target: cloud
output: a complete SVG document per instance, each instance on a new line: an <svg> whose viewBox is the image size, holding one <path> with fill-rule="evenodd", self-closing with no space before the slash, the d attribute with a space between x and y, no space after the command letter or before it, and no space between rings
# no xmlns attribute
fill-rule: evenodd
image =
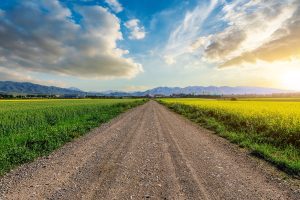
<svg viewBox="0 0 300 200"><path fill-rule="evenodd" d="M174 57L172 56L166 55L163 57L166 64L171 65L175 63L176 63L176 61Z"/></svg>
<svg viewBox="0 0 300 200"><path fill-rule="evenodd" d="M231 3L225 4L222 11L224 16L220 19L228 25L219 32L200 38L200 44L194 44L194 49L202 49L202 59L215 63L221 67L236 66L246 62L254 63L259 60L271 62L283 59L290 59L294 57L299 57L299 52L300 34L299 30L300 16L299 12L300 2L296 0L271 1L259 0L254 1L246 0L241 1L234 1Z"/></svg>
<svg viewBox="0 0 300 200"><path fill-rule="evenodd" d="M33 80L32 77L24 74L9 70L5 68L1 67L0 68L0 80L3 81L7 81L11 80L18 81L31 81Z"/></svg>
<svg viewBox="0 0 300 200"><path fill-rule="evenodd" d="M145 29L144 27L140 25L140 21L137 19L132 19L128 21L124 24L126 28L128 28L130 30L130 34L129 39L136 40L138 40L143 39L146 35Z"/></svg>
<svg viewBox="0 0 300 200"><path fill-rule="evenodd" d="M246 39L246 33L242 30L233 29L229 28L226 32L220 34L207 46L205 50L206 56L209 59L220 59L229 54L240 46L242 42Z"/></svg>
<svg viewBox="0 0 300 200"><path fill-rule="evenodd" d="M123 89L126 91L130 92L143 91L144 91L150 88L150 86L140 85L128 85L130 86L125 86Z"/></svg>
<svg viewBox="0 0 300 200"><path fill-rule="evenodd" d="M64 87L66 86L64 82L53 80L43 80L35 78L29 75L28 75L26 71L19 71L19 72L12 70L7 69L3 67L0 67L0 80L3 81L9 81L26 82L30 82L43 85L53 86Z"/></svg>
<svg viewBox="0 0 300 200"><path fill-rule="evenodd" d="M31 1L23 1L8 11L1 11L0 26L0 65L6 68L11 69L11 68L24 70L55 73L87 78L96 78L119 77L131 78L143 71L142 66L131 58L125 57L128 51L117 47L117 41L122 39L122 34L120 31L120 20L106 9L100 6L79 6L74 8L74 12L81 15L81 20L77 22L73 21L71 11L60 4L58 0L47 0L43 1L33 0Z"/></svg>
<svg viewBox="0 0 300 200"><path fill-rule="evenodd" d="M122 6L118 1L119 0L105 0L105 1L110 7L114 12L118 13L122 11L123 11L123 7Z"/></svg>
<svg viewBox="0 0 300 200"><path fill-rule="evenodd" d="M221 67L236 66L240 65L244 63L255 63L259 60L270 62L281 60L290 60L296 58L300 59L300 3L295 1L294 5L297 9L291 17L286 20L280 28L273 32L274 33L270 36L271 40L252 50L253 51L248 51L244 52L238 56L232 58L226 61L219 66Z"/></svg>
<svg viewBox="0 0 300 200"><path fill-rule="evenodd" d="M198 38L201 32L203 25L205 21L216 7L218 4L218 0L211 0L209 4L205 4L201 3L191 11L188 11L185 15L184 19L180 23L171 33L164 51L164 56L166 64L172 64L176 62L176 58L186 53L191 53L191 47L195 42Z"/></svg>

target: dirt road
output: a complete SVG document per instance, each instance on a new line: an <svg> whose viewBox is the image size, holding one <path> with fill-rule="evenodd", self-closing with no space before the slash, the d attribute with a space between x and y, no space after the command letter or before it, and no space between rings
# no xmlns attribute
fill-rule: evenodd
<svg viewBox="0 0 300 200"><path fill-rule="evenodd" d="M273 169L263 162L251 157L248 153L205 129L200 128L178 115L168 110L154 101L150 101L144 105L131 110L108 123L94 130L89 134L66 145L46 158L42 158L32 163L23 166L11 172L0 180L0 199L139 199L262 199L300 199L299 187L291 184L280 177Z"/></svg>

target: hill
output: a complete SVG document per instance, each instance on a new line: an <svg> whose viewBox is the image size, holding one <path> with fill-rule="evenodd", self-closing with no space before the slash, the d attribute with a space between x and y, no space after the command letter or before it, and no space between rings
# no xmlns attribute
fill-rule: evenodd
<svg viewBox="0 0 300 200"><path fill-rule="evenodd" d="M47 95L72 95L83 96L87 95L94 96L114 96L118 97L123 96L153 96L157 95L170 96L174 94L183 94L206 95L241 95L256 94L256 95L280 93L291 93L292 91L271 88L255 87L231 87L225 86L221 87L211 86L206 87L202 86L190 86L182 88L180 87L159 87L144 91L132 92L126 92L111 90L104 92L86 92L74 87L67 88L63 88L52 86L47 86L25 82L0 81L0 93L5 94L21 94L34 95L38 94Z"/></svg>
<svg viewBox="0 0 300 200"><path fill-rule="evenodd" d="M211 86L206 87L202 86L189 86L184 88L176 87L159 87L145 91L136 93L142 96L147 95L162 95L169 96L173 94L184 94L205 95L230 95L234 94L234 95L255 94L259 95L264 94L285 93L291 92L292 91L277 89L272 88L256 87L231 87L225 86L221 87Z"/></svg>
<svg viewBox="0 0 300 200"><path fill-rule="evenodd" d="M28 82L20 82L4 81L0 81L0 93L11 94L34 94L53 95L83 95L86 93L78 90L63 88L52 86L47 86L36 84L35 84Z"/></svg>

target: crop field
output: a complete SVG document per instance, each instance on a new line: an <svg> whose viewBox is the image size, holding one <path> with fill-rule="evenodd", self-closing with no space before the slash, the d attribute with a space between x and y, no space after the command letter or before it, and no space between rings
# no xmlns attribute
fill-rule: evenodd
<svg viewBox="0 0 300 200"><path fill-rule="evenodd" d="M224 100L186 99L159 99L161 103L166 105L173 110L202 125L213 130L218 134L243 147L249 148L253 154L271 162L283 170L289 173L299 175L300 171L300 102L286 99L246 99L234 101Z"/></svg>
<svg viewBox="0 0 300 200"><path fill-rule="evenodd" d="M119 114L131 108L144 103L145 100L137 99L75 99L73 100L4 100L0 101L0 175L18 165L31 161L39 156L46 155L71 140L82 135L92 128L97 126L102 123L106 122Z"/></svg>

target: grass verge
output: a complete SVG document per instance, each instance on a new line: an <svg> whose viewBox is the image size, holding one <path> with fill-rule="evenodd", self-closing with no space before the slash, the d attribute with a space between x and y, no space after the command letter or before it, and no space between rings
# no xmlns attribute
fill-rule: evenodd
<svg viewBox="0 0 300 200"><path fill-rule="evenodd" d="M248 131L243 127L232 126L232 123L218 120L216 117L207 115L207 112L203 112L199 107L189 105L185 105L178 103L167 103L162 101L158 101L162 104L166 106L172 110L186 117L192 121L197 123L206 128L210 129L214 131L219 135L227 139L233 143L237 144L241 147L245 147L251 150L251 154L261 158L271 163L281 170L291 175L298 177L300 176L300 149L290 144L279 143L279 142L269 138L264 135L250 130Z"/></svg>
<svg viewBox="0 0 300 200"><path fill-rule="evenodd" d="M12 110L0 112L0 175L4 174L13 168L24 163L31 162L36 158L42 156L46 156L56 149L75 138L79 137L86 133L91 129L98 126L101 124L106 122L129 109L145 103L146 100L139 100L123 101L110 103L96 102L96 100L87 101L87 104L80 102L80 104L68 106L69 102L62 106L58 106L63 102L61 101L55 102L54 105L49 106L52 102L48 103L48 102L43 103L43 107L37 109L31 108L23 110L23 105L17 110Z"/></svg>

